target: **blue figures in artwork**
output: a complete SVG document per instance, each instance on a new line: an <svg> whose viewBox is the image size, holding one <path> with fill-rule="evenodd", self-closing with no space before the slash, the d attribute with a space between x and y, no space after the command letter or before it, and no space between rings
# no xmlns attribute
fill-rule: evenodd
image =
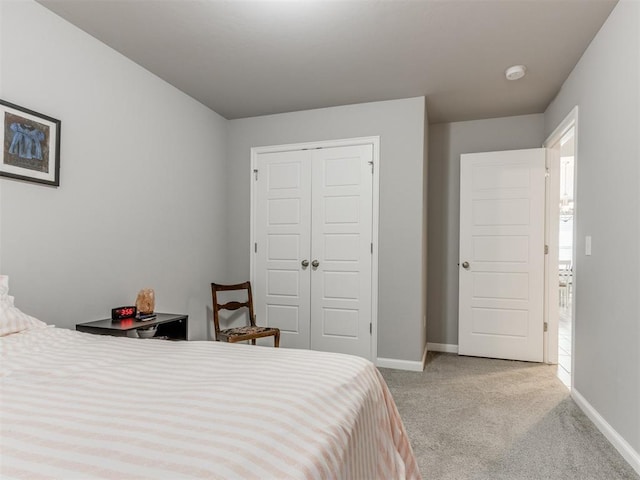
<svg viewBox="0 0 640 480"><path fill-rule="evenodd" d="M36 128L31 128L29 125L17 123L11 123L10 128L14 133L9 149L9 153L27 159L32 159L43 160L42 155L42 146L41 142L45 140L45 134Z"/></svg>

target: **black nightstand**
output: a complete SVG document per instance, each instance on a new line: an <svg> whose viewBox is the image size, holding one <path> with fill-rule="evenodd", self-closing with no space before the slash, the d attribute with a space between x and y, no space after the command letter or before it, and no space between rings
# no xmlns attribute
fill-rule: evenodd
<svg viewBox="0 0 640 480"><path fill-rule="evenodd" d="M128 332L142 328L146 328L152 326L157 326L157 331L154 338L163 338L171 340L187 340L188 324L188 315L180 314L157 313L155 319L147 321L137 321L134 319L128 319L116 321L111 319L107 319L83 323L76 325L76 330L87 333L116 336L128 336Z"/></svg>

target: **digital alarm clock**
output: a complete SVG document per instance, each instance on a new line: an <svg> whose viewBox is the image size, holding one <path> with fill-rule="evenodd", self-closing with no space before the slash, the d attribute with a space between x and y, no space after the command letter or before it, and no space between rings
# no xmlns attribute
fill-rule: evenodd
<svg viewBox="0 0 640 480"><path fill-rule="evenodd" d="M111 316L112 320L121 320L126 319L133 318L137 315L137 310L136 306L123 306L121 307L113 308L111 312Z"/></svg>

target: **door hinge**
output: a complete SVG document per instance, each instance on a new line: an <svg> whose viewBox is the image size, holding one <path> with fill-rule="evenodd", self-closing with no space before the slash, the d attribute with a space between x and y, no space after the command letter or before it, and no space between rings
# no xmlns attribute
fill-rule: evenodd
<svg viewBox="0 0 640 480"><path fill-rule="evenodd" d="M373 242L372 244L371 242L370 247L371 254L373 254Z"/></svg>
<svg viewBox="0 0 640 480"><path fill-rule="evenodd" d="M258 169L254 169L253 171L255 178L256 182L258 179Z"/></svg>
<svg viewBox="0 0 640 480"><path fill-rule="evenodd" d="M372 323L370 323L370 334L372 334Z"/></svg>
<svg viewBox="0 0 640 480"><path fill-rule="evenodd" d="M543 327L543 331L546 332L548 331L548 322L544 322Z"/></svg>
<svg viewBox="0 0 640 480"><path fill-rule="evenodd" d="M548 178L550 175L550 171L548 167L546 168L545 169L545 178Z"/></svg>
<svg viewBox="0 0 640 480"><path fill-rule="evenodd" d="M549 254L549 247L550 246L546 245L544 247L544 254L547 255Z"/></svg>
<svg viewBox="0 0 640 480"><path fill-rule="evenodd" d="M257 243L254 243L254 253L257 253Z"/></svg>
<svg viewBox="0 0 640 480"><path fill-rule="evenodd" d="M374 170L374 162L372 161L368 161L368 162L371 167L371 171L373 174Z"/></svg>

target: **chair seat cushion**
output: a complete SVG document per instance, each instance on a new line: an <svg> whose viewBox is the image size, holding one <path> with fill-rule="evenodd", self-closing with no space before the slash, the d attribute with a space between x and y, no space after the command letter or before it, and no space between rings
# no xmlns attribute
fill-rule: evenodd
<svg viewBox="0 0 640 480"><path fill-rule="evenodd" d="M268 332L272 331L275 333L278 329L268 327L254 326L242 326L244 327L239 327L222 330L219 332L222 334L229 337L238 336L250 335Z"/></svg>

